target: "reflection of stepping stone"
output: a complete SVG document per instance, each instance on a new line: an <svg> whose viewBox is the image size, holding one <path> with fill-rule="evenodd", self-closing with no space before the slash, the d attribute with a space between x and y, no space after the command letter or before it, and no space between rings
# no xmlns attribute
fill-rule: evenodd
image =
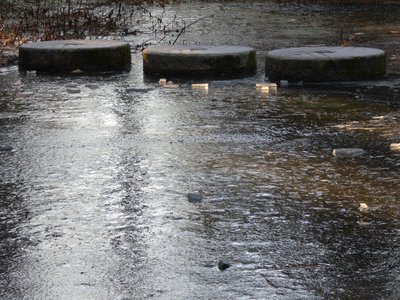
<svg viewBox="0 0 400 300"><path fill-rule="evenodd" d="M360 80L373 79L384 75L386 70L386 57L385 52L379 49L358 47L302 47L298 48L287 48L274 50L267 53L266 58L266 75L272 81L287 80L294 82L303 81L310 82L333 81Z"/></svg>
<svg viewBox="0 0 400 300"><path fill-rule="evenodd" d="M56 41L38 42L22 45L19 50L19 63L20 69L24 71L35 70L42 72L72 72L78 70L85 72L96 72L115 71L129 68L131 64L131 58L130 47L128 43L120 41L106 40L58 40Z"/></svg>
<svg viewBox="0 0 400 300"><path fill-rule="evenodd" d="M253 48L241 46L158 46L146 48L143 52L143 68L145 73L149 75L163 75L193 77L243 77L256 73L256 54Z"/></svg>

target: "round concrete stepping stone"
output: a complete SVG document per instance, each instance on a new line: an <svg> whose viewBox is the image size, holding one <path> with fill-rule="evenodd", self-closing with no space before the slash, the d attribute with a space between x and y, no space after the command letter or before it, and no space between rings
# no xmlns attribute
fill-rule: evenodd
<svg viewBox="0 0 400 300"><path fill-rule="evenodd" d="M84 72L101 72L116 71L130 68L131 62L131 56L130 47L128 43L120 41L108 40L58 40L52 41L38 42L22 45L19 50L19 68L24 71L34 70L42 72L50 72L54 73L73 72L79 71Z"/></svg>
<svg viewBox="0 0 400 300"><path fill-rule="evenodd" d="M254 49L250 47L240 46L152 46L143 50L143 68L146 75L164 75L184 77L244 77L256 73L256 54Z"/></svg>
<svg viewBox="0 0 400 300"><path fill-rule="evenodd" d="M276 81L283 80L287 80L290 82L300 82L298 81L310 82L360 80L374 79L384 75L386 71L386 53L382 50L373 48L355 47L344 47L335 46L331 47L307 47L276 49L267 53L265 71L270 80Z"/></svg>

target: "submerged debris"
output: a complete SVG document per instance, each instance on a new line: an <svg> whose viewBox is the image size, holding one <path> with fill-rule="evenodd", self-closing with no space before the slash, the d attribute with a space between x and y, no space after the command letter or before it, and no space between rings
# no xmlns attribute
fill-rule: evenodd
<svg viewBox="0 0 400 300"><path fill-rule="evenodd" d="M187 194L187 198L190 203L201 203L203 200L203 194L200 192L192 192L194 193L189 193Z"/></svg>
<svg viewBox="0 0 400 300"><path fill-rule="evenodd" d="M12 151L13 149L14 148L10 145L4 144L0 144L0 151Z"/></svg>
<svg viewBox="0 0 400 300"><path fill-rule="evenodd" d="M225 258L221 259L218 263L218 266L219 270L224 271L230 267L231 267L231 263L226 259Z"/></svg>
<svg viewBox="0 0 400 300"><path fill-rule="evenodd" d="M366 153L365 150L364 150L360 148L337 148L339 149L334 149L332 152L333 156L337 157L348 158L353 158L361 156L365 154Z"/></svg>

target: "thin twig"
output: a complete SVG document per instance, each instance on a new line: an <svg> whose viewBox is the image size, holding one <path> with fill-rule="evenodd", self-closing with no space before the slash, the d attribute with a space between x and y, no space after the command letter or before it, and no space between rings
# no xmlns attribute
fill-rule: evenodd
<svg viewBox="0 0 400 300"><path fill-rule="evenodd" d="M194 21L190 23L182 28L181 29L177 36L172 44L172 45L176 45L175 44L179 38L184 32L186 29L202 20L206 19L207 18L215 16L213 15L207 15L209 16L205 16Z"/></svg>

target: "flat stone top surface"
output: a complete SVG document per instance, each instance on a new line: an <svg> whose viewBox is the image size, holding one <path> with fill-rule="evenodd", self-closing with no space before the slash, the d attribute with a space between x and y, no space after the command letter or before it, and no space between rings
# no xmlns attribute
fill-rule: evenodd
<svg viewBox="0 0 400 300"><path fill-rule="evenodd" d="M98 40L59 40L51 41L35 42L27 44L22 45L21 47L27 49L44 49L42 50L52 49L57 50L55 49L65 50L69 49L73 50L84 49L91 49L110 48L122 46L129 44L123 41L109 40L102 40L96 39Z"/></svg>
<svg viewBox="0 0 400 300"><path fill-rule="evenodd" d="M143 51L148 54L178 55L199 56L229 55L240 54L246 54L255 49L245 46L150 46Z"/></svg>
<svg viewBox="0 0 400 300"><path fill-rule="evenodd" d="M267 56L275 58L295 60L321 60L344 59L349 59L361 57L367 57L384 55L384 51L379 49L374 48L354 47L327 46L325 47L309 47L287 48L273 50L268 52Z"/></svg>

